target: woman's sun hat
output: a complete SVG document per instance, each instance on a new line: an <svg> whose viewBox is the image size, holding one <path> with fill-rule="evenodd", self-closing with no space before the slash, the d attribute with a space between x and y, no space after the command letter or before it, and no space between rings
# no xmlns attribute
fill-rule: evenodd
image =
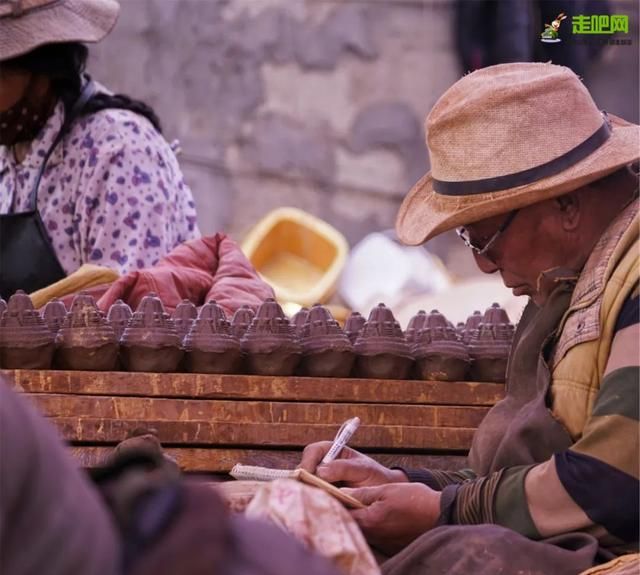
<svg viewBox="0 0 640 575"><path fill-rule="evenodd" d="M395 223L398 236L405 244L418 245L443 232L564 194L605 176L640 158L640 127L598 109L587 89L575 73L568 68L548 63L511 63L484 68L463 77L444 93L427 116L425 129L432 169L416 184L403 201Z"/></svg>
<svg viewBox="0 0 640 575"><path fill-rule="evenodd" d="M93 43L102 39L112 30L118 17L119 5L115 0L0 0L0 62L8 60L27 53L42 45L67 42Z"/></svg>

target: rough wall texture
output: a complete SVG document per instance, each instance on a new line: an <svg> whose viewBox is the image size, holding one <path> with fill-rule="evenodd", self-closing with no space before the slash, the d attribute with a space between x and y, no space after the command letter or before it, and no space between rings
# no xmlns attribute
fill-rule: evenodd
<svg viewBox="0 0 640 575"><path fill-rule="evenodd" d="M353 243L368 232L391 227L402 196L427 168L428 161L423 142L422 120L437 98L461 75L454 50L452 0L122 0L122 14L114 33L93 50L92 73L111 88L147 101L160 113L168 139L178 138L182 144L181 164L197 199L201 229L206 234L222 228L239 237L266 212L281 205L298 206L334 223ZM469 261L446 237L433 245L454 268L466 269ZM630 100L612 99L621 106ZM611 64L603 69L610 75Z"/></svg>

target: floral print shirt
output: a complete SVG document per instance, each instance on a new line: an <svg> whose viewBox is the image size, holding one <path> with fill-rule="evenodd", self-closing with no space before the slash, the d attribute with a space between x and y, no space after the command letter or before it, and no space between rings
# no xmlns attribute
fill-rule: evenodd
<svg viewBox="0 0 640 575"><path fill-rule="evenodd" d="M176 158L169 145L146 118L127 110L107 109L78 119L51 155L38 189L38 208L60 263L68 275L85 263L107 266L121 273L151 266L180 243L200 236L196 221L196 210L191 192L185 183ZM0 145L0 213L15 213L30 210L29 198L43 158L55 139L64 121L64 105L59 103L22 162L17 164L12 149Z"/></svg>

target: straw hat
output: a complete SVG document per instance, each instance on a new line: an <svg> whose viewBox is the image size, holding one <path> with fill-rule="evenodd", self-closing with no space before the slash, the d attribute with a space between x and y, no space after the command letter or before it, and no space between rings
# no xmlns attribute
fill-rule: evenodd
<svg viewBox="0 0 640 575"><path fill-rule="evenodd" d="M567 193L637 160L640 156L640 127L599 110L581 80L568 68L547 63L514 63L488 67L469 74L453 85L436 103L427 118L425 127L432 169L412 189L402 203L396 222L397 235L405 243L411 245L421 244L439 233Z"/></svg>
<svg viewBox="0 0 640 575"><path fill-rule="evenodd" d="M116 22L120 5L114 0L0 0L0 62L25 54L42 45L55 43L70 42L90 43L99 41L109 33Z"/></svg>

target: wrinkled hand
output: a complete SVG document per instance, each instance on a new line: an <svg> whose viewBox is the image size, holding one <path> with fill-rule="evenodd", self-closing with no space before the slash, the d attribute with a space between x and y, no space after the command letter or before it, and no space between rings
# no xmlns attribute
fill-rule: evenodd
<svg viewBox="0 0 640 575"><path fill-rule="evenodd" d="M367 507L363 509L358 509L351 512L352 516L357 522L370 545L388 554L395 554L421 535L435 526L440 515L440 493L420 483L401 483L355 489L345 489L344 491L364 503Z"/></svg>
<svg viewBox="0 0 640 575"><path fill-rule="evenodd" d="M373 459L348 447L342 449L337 459L327 464L322 464L321 462L333 443L329 441L323 441L308 445L304 450L300 467L331 483L341 482L350 487L359 487L383 485L389 483L408 482L406 475L401 470L392 470L387 468Z"/></svg>

